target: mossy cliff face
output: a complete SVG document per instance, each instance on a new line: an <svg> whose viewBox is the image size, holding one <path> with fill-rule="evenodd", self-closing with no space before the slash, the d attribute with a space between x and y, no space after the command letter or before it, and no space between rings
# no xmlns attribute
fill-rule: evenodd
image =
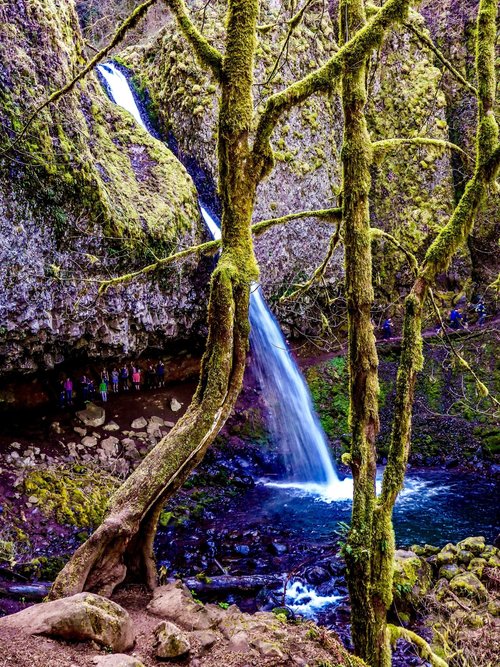
<svg viewBox="0 0 500 667"><path fill-rule="evenodd" d="M0 296L0 359L3 372L37 370L82 353L94 358L137 354L150 345L159 347L200 332L204 316L203 299L199 299L204 280L196 259L97 298L97 279L131 270L183 246L202 239L205 233L199 219L195 187L186 171L166 147L137 126L130 116L108 101L95 75L90 75L69 94L40 113L19 143L0 157ZM7 149L36 105L71 79L83 65L83 44L72 0L21 0L3 5L0 11L0 94L1 150Z"/></svg>
<svg viewBox="0 0 500 667"><path fill-rule="evenodd" d="M259 187L254 218L258 220L298 210L320 208L337 203L340 180L340 156L342 121L339 99L334 92L330 97L313 98L281 120L272 138L276 164L274 171ZM152 106L163 132L171 130L176 137L182 159L197 161L208 182L215 182L216 85L198 64L175 25L170 22L154 38L123 51L124 62L136 72L140 87L149 87L153 100ZM402 29L390 34L380 54L373 58L370 72L367 116L372 139L423 136L448 140L446 99L441 89L441 74L430 57L409 33ZM425 237L439 228L451 212L455 195L449 154L432 147L402 148L379 159L373 170L372 215L374 224L392 232L417 255L422 255L428 242ZM266 3L261 10L257 64L256 104L270 92L279 90L326 60L335 48L335 24L329 16L309 8L300 24L293 32L275 70L276 57L282 52L288 25L278 13L284 9ZM324 256L332 226L312 220L301 220L269 232L256 240L256 251L261 267L261 280L270 302L275 301L294 283L308 276ZM385 241L375 243L377 297L380 303L393 302L411 279L405 258ZM321 311L327 314L336 308L328 304L324 287L290 305L276 303L275 308L282 324L288 325L292 332L317 333L321 327ZM194 16L204 16L204 33L219 46L223 32L223 5L212 4ZM343 260L340 249L332 259L326 278L329 297L333 295L343 277ZM472 270L466 252L450 270L462 283Z"/></svg>

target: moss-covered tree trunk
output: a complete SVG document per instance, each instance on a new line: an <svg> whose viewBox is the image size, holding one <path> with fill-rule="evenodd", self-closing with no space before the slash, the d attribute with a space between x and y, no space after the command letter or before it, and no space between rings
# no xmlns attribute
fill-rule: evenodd
<svg viewBox="0 0 500 667"><path fill-rule="evenodd" d="M369 144L363 131L362 107L364 102L364 63L344 74L342 91L345 119L343 158L345 243L349 317L350 414L353 437L350 459L354 480L354 493L352 523L346 550L349 588L352 607L352 631L356 652L372 667L391 667L390 639L401 635L396 628L387 628L386 615L392 601L393 566L395 546L392 518L394 503L403 486L410 446L411 422L416 376L422 365L422 315L428 292L438 274L447 268L456 251L465 243L489 186L493 184L500 168L498 125L493 112L496 87L494 62L497 6L496 0L480 0L477 29L476 66L478 89L478 119L476 168L452 216L428 250L418 276L405 304L401 355L397 378L395 412L388 462L384 475L380 497L376 499L374 466L375 458L374 444L378 425L377 412L376 356L365 310L371 294L367 267L362 262L371 262L367 244L366 222L362 223L367 204L360 193L370 184L367 175L370 157ZM344 0L340 10L340 23L344 30L363 24L359 0ZM427 651L427 656L433 665L444 663Z"/></svg>
<svg viewBox="0 0 500 667"><path fill-rule="evenodd" d="M258 5L257 0L235 0L230 3L228 14L226 52L221 62L221 95L218 145L220 169L219 183L222 206L222 253L211 280L208 320L209 332L197 390L188 410L171 431L149 454L115 494L103 523L76 552L55 581L51 593L52 599L86 590L109 594L125 579L144 582L152 588L157 582L152 548L158 517L166 500L178 489L201 459L229 415L241 388L248 344L249 327L248 314L250 286L258 273L253 251L250 228L257 180L250 168L248 137L253 111L252 92L255 33Z"/></svg>

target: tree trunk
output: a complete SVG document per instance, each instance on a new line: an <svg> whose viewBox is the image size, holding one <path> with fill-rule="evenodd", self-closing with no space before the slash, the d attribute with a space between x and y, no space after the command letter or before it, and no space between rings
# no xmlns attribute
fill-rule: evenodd
<svg viewBox="0 0 500 667"><path fill-rule="evenodd" d="M249 335L248 307L251 282L258 276L250 229L257 180L250 169L248 138L253 113L252 92L257 0L237 0L229 4L226 51L222 67L221 82L222 91L220 111L218 147L220 169L219 180L222 208L222 253L211 280L208 320L209 333L197 390L187 411L166 437L153 449L112 498L110 508L101 526L76 552L55 581L50 595L51 599L87 590L109 595L125 579L143 582L152 588L156 585L156 571L152 547L159 515L165 502L182 484L202 458L232 410L242 385Z"/></svg>

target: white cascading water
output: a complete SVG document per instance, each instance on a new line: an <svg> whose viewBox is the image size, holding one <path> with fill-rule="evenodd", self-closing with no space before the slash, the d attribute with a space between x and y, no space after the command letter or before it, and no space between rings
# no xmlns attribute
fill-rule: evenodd
<svg viewBox="0 0 500 667"><path fill-rule="evenodd" d="M270 411L270 421L269 426L272 437L278 442L284 455L288 480L272 484L281 487L299 489L319 496L326 500L344 499L352 497L352 479L340 481L331 458L325 436L313 408L311 397L304 379L290 354L278 324L264 300L259 286L254 284L250 302L252 363ZM148 129L142 117L126 77L113 63L109 62L96 67L107 84L109 94L114 102L128 111L144 129ZM202 215L213 237L219 240L221 233L217 223L207 209L200 205Z"/></svg>

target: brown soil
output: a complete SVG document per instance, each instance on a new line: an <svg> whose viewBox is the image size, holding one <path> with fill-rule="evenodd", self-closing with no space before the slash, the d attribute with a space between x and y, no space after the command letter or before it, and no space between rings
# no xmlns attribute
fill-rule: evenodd
<svg viewBox="0 0 500 667"><path fill-rule="evenodd" d="M311 639L306 636L311 627L310 623L295 625L289 623L284 626L286 637L280 644L283 651L287 654L285 658L265 657L255 652L243 653L235 653L228 649L226 642L218 642L205 654L200 653L199 647L193 640L191 655L187 658L174 663L188 667L282 667L291 667L295 665L314 665L326 660L340 667L345 664L345 650L341 648L334 634L319 628L318 639ZM90 667L97 656L108 654L105 650L93 643L71 643L38 636L33 636L4 628L0 628L0 667ZM162 664L172 664L155 658L153 643L153 631L161 619L149 614L145 609L151 596L136 586L118 592L113 599L128 611L133 621L136 634L136 645L130 653L142 661L146 667L157 667Z"/></svg>

